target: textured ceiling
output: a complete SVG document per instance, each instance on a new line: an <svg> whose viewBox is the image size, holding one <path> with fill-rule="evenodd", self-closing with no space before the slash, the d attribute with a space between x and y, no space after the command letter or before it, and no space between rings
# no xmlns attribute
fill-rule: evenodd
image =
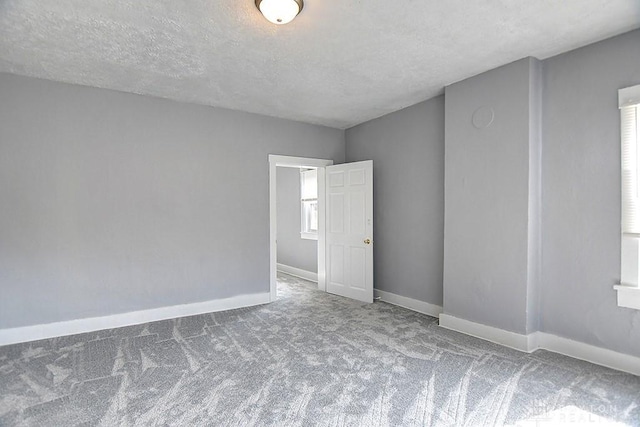
<svg viewBox="0 0 640 427"><path fill-rule="evenodd" d="M0 0L0 71L241 110L340 128L345 128L438 95L446 85L529 55L544 58L640 27L640 0L307 0L301 14L290 25L276 26L263 19L251 0Z"/></svg>

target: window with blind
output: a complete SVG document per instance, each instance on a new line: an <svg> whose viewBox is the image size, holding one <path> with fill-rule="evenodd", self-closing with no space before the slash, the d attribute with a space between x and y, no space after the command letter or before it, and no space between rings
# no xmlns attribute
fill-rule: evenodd
<svg viewBox="0 0 640 427"><path fill-rule="evenodd" d="M640 128L639 122L640 120L640 105L630 105L621 108L621 116L622 156L622 233L640 236L640 196L639 192L640 186L638 180L640 176L638 172L640 150L638 150L638 143Z"/></svg>
<svg viewBox="0 0 640 427"><path fill-rule="evenodd" d="M621 222L621 284L615 287L618 291L618 305L625 307L640 309L640 289L639 285L640 257L640 120L640 85L619 90L619 103L621 122Z"/></svg>
<svg viewBox="0 0 640 427"><path fill-rule="evenodd" d="M318 236L318 212L317 169L301 170L300 176L301 178L301 237L305 239L310 239L317 240Z"/></svg>

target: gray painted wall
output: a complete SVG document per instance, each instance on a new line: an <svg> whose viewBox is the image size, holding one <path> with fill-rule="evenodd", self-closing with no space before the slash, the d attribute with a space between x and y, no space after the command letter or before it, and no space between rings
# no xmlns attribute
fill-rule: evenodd
<svg viewBox="0 0 640 427"><path fill-rule="evenodd" d="M530 126L532 118L530 93L537 68L532 58L526 58L454 84L445 88L445 213L444 242L444 312L460 318L520 333L530 333L528 315L535 316L528 309L529 286L535 286L530 277L529 262L530 177L531 143L539 148L539 140L530 141ZM488 127L478 128L472 123L474 113L482 108L492 108L495 117Z"/></svg>
<svg viewBox="0 0 640 427"><path fill-rule="evenodd" d="M0 311L0 329L203 301L269 290L268 153L332 159L337 163L344 161L344 131L244 113L10 75L0 73Z"/></svg>
<svg viewBox="0 0 640 427"><path fill-rule="evenodd" d="M372 159L374 163L374 274L375 288L403 296L442 306L443 230L444 207L444 97L438 97L365 123L347 130L346 161L355 161Z"/></svg>
<svg viewBox="0 0 640 427"><path fill-rule="evenodd" d="M283 264L311 272L317 273L317 240L302 239L300 234L301 224L300 179L300 169L283 167L277 167L277 174L277 262Z"/></svg>
<svg viewBox="0 0 640 427"><path fill-rule="evenodd" d="M561 336L630 354L640 356L640 311L617 307L616 294L612 287L620 278L620 125L617 97L617 89L640 83L640 31L636 31L546 60L544 70L543 124L543 221L542 330Z"/></svg>
<svg viewBox="0 0 640 427"><path fill-rule="evenodd" d="M541 165L542 149L542 123L543 63L536 59L530 58L531 63L529 85L529 196L528 229L528 278L529 282L527 288L527 322L526 329L529 333L540 330L540 312L542 245L542 169Z"/></svg>

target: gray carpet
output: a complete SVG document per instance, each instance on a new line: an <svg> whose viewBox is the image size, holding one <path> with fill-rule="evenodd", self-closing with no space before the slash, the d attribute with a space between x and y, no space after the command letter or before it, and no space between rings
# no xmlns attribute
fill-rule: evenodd
<svg viewBox="0 0 640 427"><path fill-rule="evenodd" d="M28 425L41 426L99 425L110 426L200 425L361 426L563 425L640 425L640 378L548 352L522 353L439 328L435 319L384 303L366 305L314 290L315 285L283 274L279 276L279 300L269 305L184 318L10 346L0 347L0 426Z"/></svg>

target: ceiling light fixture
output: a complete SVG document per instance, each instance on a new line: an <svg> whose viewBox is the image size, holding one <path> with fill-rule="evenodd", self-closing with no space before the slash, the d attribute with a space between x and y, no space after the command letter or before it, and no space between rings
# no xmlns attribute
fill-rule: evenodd
<svg viewBox="0 0 640 427"><path fill-rule="evenodd" d="M255 0L256 7L257 7L266 19L275 24L280 25L286 24L290 22L299 14L303 7L303 0Z"/></svg>

